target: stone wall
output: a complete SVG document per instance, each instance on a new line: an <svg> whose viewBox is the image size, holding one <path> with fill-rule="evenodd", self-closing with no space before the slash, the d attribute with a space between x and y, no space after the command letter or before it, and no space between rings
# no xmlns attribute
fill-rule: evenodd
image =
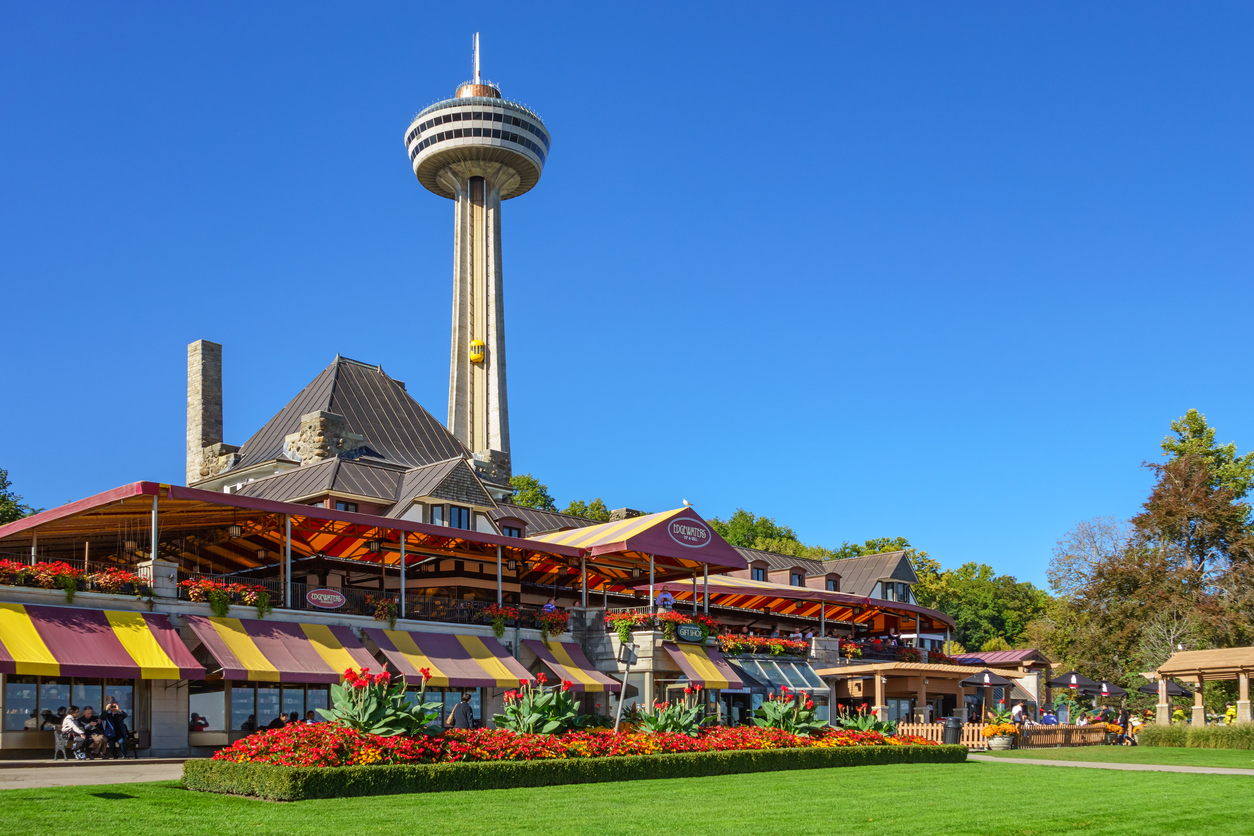
<svg viewBox="0 0 1254 836"><path fill-rule="evenodd" d="M186 440L186 480L189 484L201 480L204 448L223 442L222 349L221 345L203 339L189 344L187 351L187 417Z"/></svg>
<svg viewBox="0 0 1254 836"><path fill-rule="evenodd" d="M285 437L285 449L299 459L302 465L308 465L360 448L365 441L363 436L349 431L344 416L335 413L318 411L302 415L299 430Z"/></svg>

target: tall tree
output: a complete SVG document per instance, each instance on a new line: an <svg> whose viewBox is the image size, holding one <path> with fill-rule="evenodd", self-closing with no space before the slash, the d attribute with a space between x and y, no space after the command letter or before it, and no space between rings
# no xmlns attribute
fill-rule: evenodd
<svg viewBox="0 0 1254 836"><path fill-rule="evenodd" d="M610 511L599 496L590 502L586 502L579 500L572 501L563 511L563 513L588 519L604 522L610 520Z"/></svg>
<svg viewBox="0 0 1254 836"><path fill-rule="evenodd" d="M7 469L0 469L0 525L13 522L38 511L34 508L22 502L23 498L10 490L11 486Z"/></svg>
<svg viewBox="0 0 1254 836"><path fill-rule="evenodd" d="M737 508L733 515L726 522L718 517L707 520L711 527L731 545L752 548L762 548L756 544L760 541L775 541L780 540L798 542L796 534L790 527L778 525L773 518L758 516L741 508Z"/></svg>
<svg viewBox="0 0 1254 836"><path fill-rule="evenodd" d="M1199 457L1209 471L1212 485L1230 491L1236 500L1243 499L1254 485L1254 452L1238 456L1235 442L1220 446L1216 444L1216 430L1209 426L1205 416L1195 409L1190 409L1185 415L1171 423L1172 434L1165 437L1161 445L1171 462L1189 456Z"/></svg>
<svg viewBox="0 0 1254 836"><path fill-rule="evenodd" d="M510 482L513 489L512 502L518 505L549 511L557 511L555 500L549 493L547 485L541 483L529 473L511 477Z"/></svg>

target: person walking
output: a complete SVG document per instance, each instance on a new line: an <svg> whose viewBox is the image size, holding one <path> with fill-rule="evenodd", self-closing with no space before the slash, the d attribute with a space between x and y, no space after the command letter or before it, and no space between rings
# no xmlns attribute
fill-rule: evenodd
<svg viewBox="0 0 1254 836"><path fill-rule="evenodd" d="M462 693L461 700L453 710L451 715L453 727L457 729L463 729L470 730L473 726L473 711L470 704L471 696L469 693Z"/></svg>

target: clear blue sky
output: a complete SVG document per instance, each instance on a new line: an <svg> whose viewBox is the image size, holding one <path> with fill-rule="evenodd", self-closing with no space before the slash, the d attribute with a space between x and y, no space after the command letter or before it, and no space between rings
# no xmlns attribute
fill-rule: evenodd
<svg viewBox="0 0 1254 836"><path fill-rule="evenodd" d="M0 255L5 363L0 381L0 462L29 501L48 507L137 479L183 481L186 343L201 337L225 344L226 441L240 444L337 354L381 364L439 418L446 414L453 206L415 182L401 139L412 116L470 75L470 33L482 31L484 75L543 116L555 140L537 189L505 205L504 236L514 468L541 476L561 503L576 497L659 511L689 498L704 515L725 515L740 505L793 526L805 541L824 544L901 534L950 566L973 559L1040 583L1053 542L1082 518L1135 513L1150 483L1139 463L1156 457L1170 421L1195 406L1243 450L1254 447L1254 392L1247 382L1254 210L1254 12L1248 4L1101 3L921 3L614 7L603 4L6 4L0 11Z"/></svg>

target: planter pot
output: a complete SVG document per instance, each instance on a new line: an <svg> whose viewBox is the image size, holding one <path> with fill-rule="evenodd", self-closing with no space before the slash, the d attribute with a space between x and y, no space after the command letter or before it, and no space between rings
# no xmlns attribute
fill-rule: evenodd
<svg viewBox="0 0 1254 836"><path fill-rule="evenodd" d="M989 746L990 750L998 751L1002 751L1011 749L1013 741L1013 736L995 736L989 739Z"/></svg>
<svg viewBox="0 0 1254 836"><path fill-rule="evenodd" d="M120 586L119 594L130 595L134 594L135 590L134 584L130 583L125 583Z"/></svg>
<svg viewBox="0 0 1254 836"><path fill-rule="evenodd" d="M1107 732L1104 736L1104 741L1105 745L1116 745L1118 741L1118 735L1111 733Z"/></svg>
<svg viewBox="0 0 1254 836"><path fill-rule="evenodd" d="M85 579L75 579L75 586L78 591L86 591L87 585Z"/></svg>

